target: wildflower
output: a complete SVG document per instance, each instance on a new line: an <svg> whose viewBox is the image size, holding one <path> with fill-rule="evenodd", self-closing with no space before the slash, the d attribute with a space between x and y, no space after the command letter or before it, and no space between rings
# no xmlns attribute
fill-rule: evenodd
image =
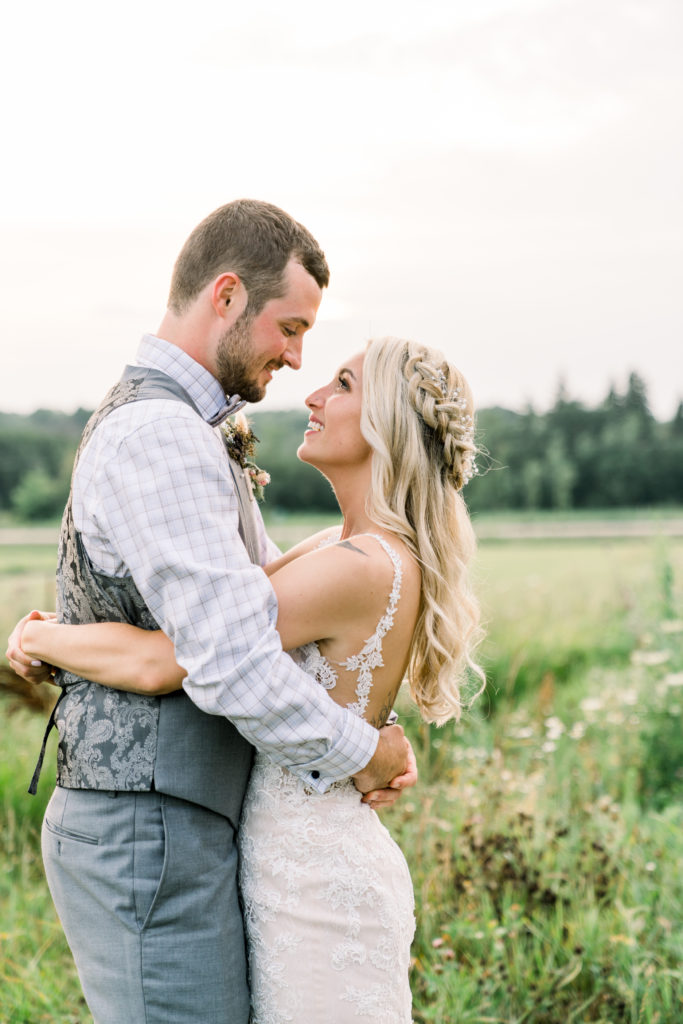
<svg viewBox="0 0 683 1024"><path fill-rule="evenodd" d="M670 653L668 650L656 651L651 651L637 650L632 652L631 657L631 663L634 665L655 667L664 664L670 659Z"/></svg>
<svg viewBox="0 0 683 1024"><path fill-rule="evenodd" d="M633 937L619 934L615 935L611 935L609 938L610 942L614 944L622 944L631 947L636 945L636 941Z"/></svg>
<svg viewBox="0 0 683 1024"><path fill-rule="evenodd" d="M523 740L532 738L534 735L534 729L528 726L524 726L519 728L515 730L512 730L510 734L512 738Z"/></svg>
<svg viewBox="0 0 683 1024"><path fill-rule="evenodd" d="M545 724L549 740L556 740L565 730L564 724L558 717L553 716L546 719Z"/></svg>

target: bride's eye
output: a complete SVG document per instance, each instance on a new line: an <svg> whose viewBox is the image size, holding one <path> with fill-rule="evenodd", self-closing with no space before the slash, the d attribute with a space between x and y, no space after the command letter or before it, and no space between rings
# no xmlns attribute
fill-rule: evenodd
<svg viewBox="0 0 683 1024"><path fill-rule="evenodd" d="M343 390L347 391L351 388L348 381L345 377L341 376L338 379L338 387Z"/></svg>

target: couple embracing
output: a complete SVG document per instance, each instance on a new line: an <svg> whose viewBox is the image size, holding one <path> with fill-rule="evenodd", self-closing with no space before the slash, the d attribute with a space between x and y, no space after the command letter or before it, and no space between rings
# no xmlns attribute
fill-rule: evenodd
<svg viewBox="0 0 683 1024"><path fill-rule="evenodd" d="M91 417L79 449L60 536L56 617L34 611L16 626L7 648L11 666L30 682L43 681L54 666L61 693L52 717L59 733L57 783L43 825L43 855L49 884L94 1020L100 1024L331 1024L361 1019L410 1024L409 951L414 929L412 884L404 858L374 810L390 803L417 778L414 757L391 710L404 676L424 719L441 723L460 714L460 680L473 661L479 613L466 576L474 541L461 490L474 471L473 409L467 383L440 353L413 342L386 337L345 358L332 378L306 399L311 417L297 456L322 472L333 486L342 514L341 528L317 534L283 555L268 538L245 473L219 426L246 402L259 402L277 368L300 368L303 336L312 326L330 273L323 253L306 228L271 204L245 200L221 206L191 233L175 264L166 314L156 336L144 336L136 358Z"/></svg>

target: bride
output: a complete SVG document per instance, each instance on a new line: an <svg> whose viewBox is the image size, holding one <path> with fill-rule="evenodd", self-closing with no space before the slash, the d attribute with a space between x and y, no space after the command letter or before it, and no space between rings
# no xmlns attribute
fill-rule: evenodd
<svg viewBox="0 0 683 1024"><path fill-rule="evenodd" d="M469 588L467 567L475 542L461 491L474 472L473 404L467 382L440 352L413 342L387 337L374 341L340 367L332 381L307 398L310 420L297 456L322 472L332 484L344 519L341 527L311 537L265 567L279 602L278 628L284 649L338 701L379 728L387 721L404 676L424 720L439 723L460 717L460 683L468 669L484 680L472 656L478 633L478 608ZM259 753L252 773L240 824L241 890L248 942L253 1024L342 1024L365 1017L387 1024L410 1024L409 953L414 928L412 884L404 858L369 803L362 803L352 781L338 783L322 795ZM101 683L151 695L180 689L185 672L175 661L172 644L164 634L112 623L71 626L40 618L25 624L21 644L26 654Z"/></svg>

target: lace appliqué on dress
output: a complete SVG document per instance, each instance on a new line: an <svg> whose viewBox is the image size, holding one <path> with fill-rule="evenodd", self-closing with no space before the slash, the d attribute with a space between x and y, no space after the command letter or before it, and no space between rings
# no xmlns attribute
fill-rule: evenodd
<svg viewBox="0 0 683 1024"><path fill-rule="evenodd" d="M252 1024L351 1024L362 1019L390 1024L411 1024L411 1000L409 984L410 949L415 927L411 879L403 854L373 810L362 802L351 781L337 783L324 794L312 791L303 781L259 754L252 773L240 826L241 889L248 946L252 1003Z"/></svg>
<svg viewBox="0 0 683 1024"><path fill-rule="evenodd" d="M373 682L373 670L383 666L382 647L383 639L393 626L395 613L401 593L402 575L402 564L400 558L386 540L376 533L367 534L378 541L391 560L394 568L393 583L388 605L373 634L366 642L362 650L341 662L332 662L321 654L317 643L312 642L301 647L296 654L296 659L302 669L314 678L327 690L333 689L338 681L338 673L333 665L350 672L357 672L356 700L347 704L348 709L360 717L364 716L368 706ZM337 537L324 540L320 546L337 542Z"/></svg>

